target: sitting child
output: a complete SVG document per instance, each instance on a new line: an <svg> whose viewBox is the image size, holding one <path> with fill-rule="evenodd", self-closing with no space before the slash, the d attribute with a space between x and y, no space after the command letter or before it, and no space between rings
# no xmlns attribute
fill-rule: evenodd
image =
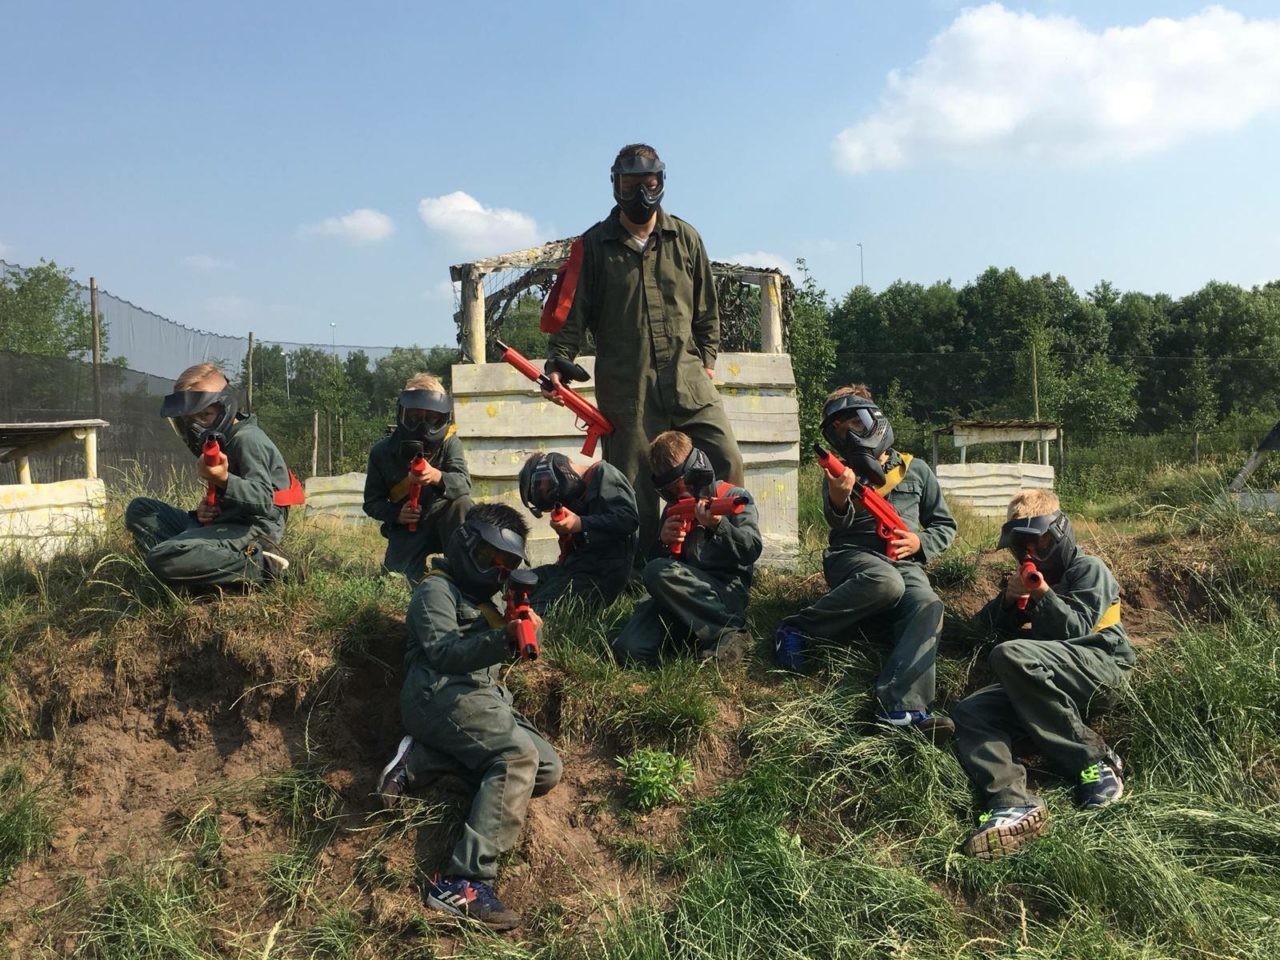
<svg viewBox="0 0 1280 960"><path fill-rule="evenodd" d="M443 875L432 878L426 897L429 907L471 918L501 931L519 926L521 918L500 901L492 888L499 857L515 846L531 797L545 794L559 782L562 767L556 751L525 717L513 709L511 694L500 681L500 670L517 658L518 623L505 621L492 601L510 574L524 561L528 524L518 512L505 504L484 503L474 506L412 596L407 617L406 675L401 694L401 715L407 733L379 779L377 791L386 806L395 804L403 792L450 773L477 789L462 833ZM532 612L528 619L538 631L542 620Z"/></svg>
<svg viewBox="0 0 1280 960"><path fill-rule="evenodd" d="M615 466L603 461L582 468L560 453L535 453L528 458L519 473L519 488L523 503L537 517L550 512L550 525L560 538L561 555L556 563L537 567L538 584L531 598L534 608L541 612L562 596L575 595L595 606L605 606L618 597L628 584L634 560L639 522L635 494L625 476Z"/></svg>
<svg viewBox="0 0 1280 960"><path fill-rule="evenodd" d="M1090 712L1106 705L1123 686L1136 657L1120 620L1119 585L1105 563L1076 546L1070 522L1052 491L1029 488L1014 495L998 545L1009 548L1020 565L1001 592L978 613L978 621L1002 634L988 659L996 681L966 697L953 708L956 752L987 807L963 847L966 853L989 860L1011 853L1048 830L1049 812L1043 801L1028 789L1025 767L1014 759L1014 738L1028 736L1048 763L1076 781L1076 803L1085 808L1100 808L1122 797L1122 761L1085 722Z"/></svg>
<svg viewBox="0 0 1280 960"><path fill-rule="evenodd" d="M763 550L756 506L746 490L725 482L717 483L709 458L681 431L665 431L653 440L649 453L653 484L667 504L660 522L661 555L647 562L642 575L650 597L638 604L632 616L612 645L620 663L656 666L661 653L672 644L693 645L699 660L714 660L724 668L742 661L751 636L745 629L745 614L754 565ZM711 498L734 498L741 502L741 511L717 516L708 505ZM671 512L679 504L695 504L691 526Z"/></svg>

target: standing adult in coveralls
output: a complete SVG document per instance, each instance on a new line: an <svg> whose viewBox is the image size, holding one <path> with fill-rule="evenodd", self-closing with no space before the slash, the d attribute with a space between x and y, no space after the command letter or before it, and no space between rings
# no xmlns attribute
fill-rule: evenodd
<svg viewBox="0 0 1280 960"><path fill-rule="evenodd" d="M665 187L665 165L646 143L623 146L610 170L616 207L574 243L569 262L543 313L543 329L551 334L546 371L553 381L560 381L558 365L574 359L583 345L584 330L592 334L596 352L595 385L597 405L615 430L603 438L603 458L621 470L635 489L641 524L637 562L643 563L656 547L658 524L657 494L648 476L649 440L670 428L682 431L710 458L716 475L740 487L744 483L742 458L712 376L720 339L720 322L710 262L698 231L660 207Z"/></svg>

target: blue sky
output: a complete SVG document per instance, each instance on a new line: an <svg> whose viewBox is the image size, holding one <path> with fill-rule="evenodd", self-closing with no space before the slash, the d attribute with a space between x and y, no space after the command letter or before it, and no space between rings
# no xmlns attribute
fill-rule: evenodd
<svg viewBox="0 0 1280 960"><path fill-rule="evenodd" d="M0 19L0 77L5 103L0 149L0 257L25 265L51 258L116 294L194 328L273 339L327 342L379 345L453 341L448 264L582 231L610 208L608 165L622 142L651 141L668 163L667 209L698 226L713 257L788 262L803 256L827 291L841 295L859 280L857 242L864 243L866 282L877 290L896 279L968 281L989 264L1064 274L1082 291L1105 277L1122 288L1183 294L1214 278L1249 285L1280 277L1280 197L1274 172L1280 152L1280 7L1273 3L1034 2L980 7L948 2L600 3L7 3Z"/></svg>

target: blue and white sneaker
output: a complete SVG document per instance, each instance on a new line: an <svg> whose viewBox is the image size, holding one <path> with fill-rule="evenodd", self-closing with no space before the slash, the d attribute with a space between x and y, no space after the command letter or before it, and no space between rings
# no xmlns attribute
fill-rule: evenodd
<svg viewBox="0 0 1280 960"><path fill-rule="evenodd" d="M1049 811L1043 804L997 808L985 812L978 817L976 828L965 841L962 848L966 854L985 860L992 860L1013 854L1023 845L1047 833L1049 828Z"/></svg>
<svg viewBox="0 0 1280 960"><path fill-rule="evenodd" d="M408 764L407 759L414 742L411 736L406 735L400 742L391 760L381 771L375 791L384 809L397 807L407 787Z"/></svg>
<svg viewBox="0 0 1280 960"><path fill-rule="evenodd" d="M804 651L807 641L807 637L794 627L784 625L778 627L775 634L775 663L781 668L794 672L800 672L804 664Z"/></svg>
<svg viewBox="0 0 1280 960"><path fill-rule="evenodd" d="M481 923L496 931L504 931L518 928L523 921L519 915L505 906L487 883L457 876L441 876L437 874L428 885L426 900L427 905L435 909Z"/></svg>
<svg viewBox="0 0 1280 960"><path fill-rule="evenodd" d="M1099 809L1120 799L1124 795L1123 764L1118 756L1109 749L1106 755L1080 772L1075 789L1075 798L1078 806L1085 809Z"/></svg>
<svg viewBox="0 0 1280 960"><path fill-rule="evenodd" d="M949 742L955 731L955 724L949 717L924 710L902 710L886 711L882 710L876 713L876 720L898 727L913 727L935 745L942 746Z"/></svg>

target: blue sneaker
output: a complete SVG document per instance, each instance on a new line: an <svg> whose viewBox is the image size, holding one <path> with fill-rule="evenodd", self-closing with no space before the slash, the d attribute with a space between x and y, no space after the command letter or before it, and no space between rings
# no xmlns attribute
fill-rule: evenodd
<svg viewBox="0 0 1280 960"><path fill-rule="evenodd" d="M876 713L876 720L898 727L913 727L932 743L941 746L949 742L955 731L955 723L948 717L923 710L916 711L906 710L882 711Z"/></svg>
<svg viewBox="0 0 1280 960"><path fill-rule="evenodd" d="M965 841L962 849L967 854L983 860L992 860L1013 854L1023 845L1045 834L1049 828L1049 811L1041 804L995 808L985 812L978 817L976 828Z"/></svg>
<svg viewBox="0 0 1280 960"><path fill-rule="evenodd" d="M1125 791L1122 777L1123 765L1119 757L1109 749L1106 755L1080 772L1075 791L1077 805L1085 809L1098 809L1120 799Z"/></svg>
<svg viewBox="0 0 1280 960"><path fill-rule="evenodd" d="M426 899L427 905L435 909L479 922L496 931L504 931L518 928L522 922L520 916L506 907L487 883L462 877L436 875L429 883Z"/></svg>
<svg viewBox="0 0 1280 960"><path fill-rule="evenodd" d="M808 638L793 626L778 626L775 636L775 662L781 668L794 672L801 672L804 662L804 649Z"/></svg>

